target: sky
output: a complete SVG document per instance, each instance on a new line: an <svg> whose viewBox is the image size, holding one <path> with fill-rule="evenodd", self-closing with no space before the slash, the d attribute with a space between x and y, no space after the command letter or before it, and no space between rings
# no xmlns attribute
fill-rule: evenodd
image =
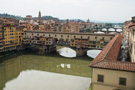
<svg viewBox="0 0 135 90"><path fill-rule="evenodd" d="M0 13L5 13L22 16L24 17L27 15L32 15L33 17L37 17L40 9L42 16L44 15L46 16L50 15L61 19L79 19L86 20L88 19L103 22L123 22L131 19L131 17L135 16L135 0L1 0L0 3Z"/></svg>

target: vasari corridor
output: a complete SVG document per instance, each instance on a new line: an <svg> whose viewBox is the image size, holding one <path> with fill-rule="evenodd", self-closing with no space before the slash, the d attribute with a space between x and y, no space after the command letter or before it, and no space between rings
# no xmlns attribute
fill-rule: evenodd
<svg viewBox="0 0 135 90"><path fill-rule="evenodd" d="M2 0L0 6L0 90L135 90L135 4L135 0L70 0Z"/></svg>

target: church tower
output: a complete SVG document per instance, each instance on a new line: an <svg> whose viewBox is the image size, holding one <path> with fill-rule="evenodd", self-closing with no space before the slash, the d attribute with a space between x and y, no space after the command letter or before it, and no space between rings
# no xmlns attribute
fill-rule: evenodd
<svg viewBox="0 0 135 90"><path fill-rule="evenodd" d="M41 12L39 10L38 20L41 20Z"/></svg>
<svg viewBox="0 0 135 90"><path fill-rule="evenodd" d="M66 20L66 25L69 26L69 19Z"/></svg>
<svg viewBox="0 0 135 90"><path fill-rule="evenodd" d="M90 20L88 18L87 23L90 23Z"/></svg>

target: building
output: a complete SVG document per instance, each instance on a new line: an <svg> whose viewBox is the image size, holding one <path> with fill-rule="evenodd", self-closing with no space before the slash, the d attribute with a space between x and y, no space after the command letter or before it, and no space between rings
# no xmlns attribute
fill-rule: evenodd
<svg viewBox="0 0 135 90"><path fill-rule="evenodd" d="M129 40L129 36L128 38L129 34L129 30L128 27L131 22L132 21L126 21L124 22L123 31L123 37L124 41L128 42Z"/></svg>
<svg viewBox="0 0 135 90"><path fill-rule="evenodd" d="M16 38L16 28L15 23L11 22L3 22L4 32L3 30L4 36L4 41L3 39L4 43L4 49L8 50L12 49L16 49L16 43L17 45Z"/></svg>
<svg viewBox="0 0 135 90"><path fill-rule="evenodd" d="M25 29L23 26L16 26L19 25L14 22L7 21L9 20L5 18L4 19L0 19L1 20L0 25L0 51L2 52L12 50L18 49L20 45L21 46L22 45L22 41L24 37L24 33Z"/></svg>
<svg viewBox="0 0 135 90"><path fill-rule="evenodd" d="M31 15L27 15L26 18L26 20L32 20L32 16Z"/></svg>
<svg viewBox="0 0 135 90"><path fill-rule="evenodd" d="M40 37L40 41L41 45L53 45L53 37Z"/></svg>
<svg viewBox="0 0 135 90"><path fill-rule="evenodd" d="M72 39L70 43L71 48L72 47L81 48L88 48L89 44L89 39L88 38L86 39L82 38L84 39L80 38L75 38L74 40Z"/></svg>
<svg viewBox="0 0 135 90"><path fill-rule="evenodd" d="M128 61L122 62L124 61L119 60L120 51L122 39L122 35L118 34L117 34L105 47L98 55L90 64L89 66L92 68L92 82L91 89L94 90L135 90L135 63L133 62L126 62Z"/></svg>
<svg viewBox="0 0 135 90"><path fill-rule="evenodd" d="M101 39L96 40L97 38L96 36L95 39L90 39L90 37L88 38L77 38L73 39L70 41L70 45L71 47L84 48L93 48L102 49L107 45L109 41L105 41L103 36Z"/></svg>
<svg viewBox="0 0 135 90"><path fill-rule="evenodd" d="M57 32L41 31L35 31L27 30L23 33L25 33L24 35L25 39L30 39L34 37L53 37L53 39L56 45L57 44L62 45L66 45L70 46L71 44L71 47L77 47L77 44L78 46L80 42L81 46L80 47L84 47L84 46L82 46L82 43L86 45L85 46L85 48L96 48L100 49L104 48L105 44L106 46L107 44L114 36L114 34L92 34L88 33L90 34L86 33L73 33L69 32L71 33L63 32Z"/></svg>
<svg viewBox="0 0 135 90"><path fill-rule="evenodd" d="M39 10L38 20L41 21L41 12Z"/></svg>
<svg viewBox="0 0 135 90"><path fill-rule="evenodd" d="M73 21L69 23L70 28L71 27L69 32L78 33L79 33L79 23L75 21Z"/></svg>
<svg viewBox="0 0 135 90"><path fill-rule="evenodd" d="M130 56L131 60L131 62L135 62L135 17L132 17L131 23L128 25L128 29L129 33L128 37L129 51Z"/></svg>
<svg viewBox="0 0 135 90"><path fill-rule="evenodd" d="M1 21L0 24L0 52L4 51L3 50L3 30L2 27L3 29L2 23Z"/></svg>

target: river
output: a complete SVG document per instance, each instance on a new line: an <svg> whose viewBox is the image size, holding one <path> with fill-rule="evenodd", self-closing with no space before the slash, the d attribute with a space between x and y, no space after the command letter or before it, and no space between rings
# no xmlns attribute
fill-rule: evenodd
<svg viewBox="0 0 135 90"><path fill-rule="evenodd" d="M91 68L87 66L89 65L89 64L92 60L93 59L85 55L80 57L70 58L63 57L56 53L45 56L32 54L23 54L12 57L5 57L6 59L1 62L0 65L0 90L88 90L89 87L91 82Z"/></svg>

